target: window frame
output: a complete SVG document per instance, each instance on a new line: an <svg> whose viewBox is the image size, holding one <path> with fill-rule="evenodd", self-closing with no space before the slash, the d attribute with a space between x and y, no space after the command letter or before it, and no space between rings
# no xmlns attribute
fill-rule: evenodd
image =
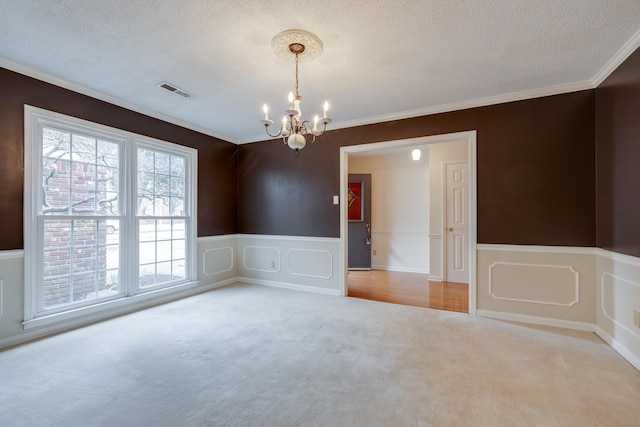
<svg viewBox="0 0 640 427"><path fill-rule="evenodd" d="M197 150L192 148L152 138L24 104L24 318L23 327L27 329L63 320L89 316L93 314L116 313L149 304L149 300L173 295L198 284L197 275ZM106 219L115 217L120 218L119 241L119 270L121 286L119 294L91 302L70 304L61 308L45 310L41 306L44 235L43 225L48 215L42 214L42 147L42 128L46 126L105 139L119 144L120 154L118 184L119 188L118 215L89 215L94 218ZM138 283L138 263L139 243L137 205L137 152L138 146L182 157L185 161L185 197L183 218L185 219L185 279L142 289ZM53 215L52 218L64 217L70 219L81 219L83 215Z"/></svg>

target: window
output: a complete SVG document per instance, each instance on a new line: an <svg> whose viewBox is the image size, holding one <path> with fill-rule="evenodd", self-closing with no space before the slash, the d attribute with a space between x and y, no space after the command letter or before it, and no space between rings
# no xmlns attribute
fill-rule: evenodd
<svg viewBox="0 0 640 427"><path fill-rule="evenodd" d="M25 105L25 327L36 319L43 319L58 315L70 316L129 302L153 293L164 292L195 283L195 216L197 151L189 148L152 139Z"/></svg>

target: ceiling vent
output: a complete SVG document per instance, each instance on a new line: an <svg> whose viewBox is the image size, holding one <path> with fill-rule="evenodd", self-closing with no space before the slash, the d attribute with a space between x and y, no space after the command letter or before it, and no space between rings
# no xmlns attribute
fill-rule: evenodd
<svg viewBox="0 0 640 427"><path fill-rule="evenodd" d="M158 83L156 86L164 89L181 96L185 98L190 98L193 96L189 93L181 89L176 86L169 83L163 81L163 82Z"/></svg>

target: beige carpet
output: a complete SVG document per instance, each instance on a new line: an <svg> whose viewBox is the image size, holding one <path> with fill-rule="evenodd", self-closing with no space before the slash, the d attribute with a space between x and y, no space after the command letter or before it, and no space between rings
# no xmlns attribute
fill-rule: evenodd
<svg viewBox="0 0 640 427"><path fill-rule="evenodd" d="M517 325L459 314L348 298L331 297L257 286L235 285L0 352L0 426L10 426L636 426L640 425L640 373L592 333Z"/></svg>

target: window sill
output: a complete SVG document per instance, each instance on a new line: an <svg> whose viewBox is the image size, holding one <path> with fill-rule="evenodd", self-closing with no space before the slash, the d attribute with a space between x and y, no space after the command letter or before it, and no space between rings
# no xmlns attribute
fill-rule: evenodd
<svg viewBox="0 0 640 427"><path fill-rule="evenodd" d="M197 287L199 283L198 281L193 281L169 287L108 301L85 307L73 309L63 312L42 316L26 321L22 322L23 329L27 330L54 324L64 327L73 327L113 317L137 310L177 299L193 293L193 289Z"/></svg>

